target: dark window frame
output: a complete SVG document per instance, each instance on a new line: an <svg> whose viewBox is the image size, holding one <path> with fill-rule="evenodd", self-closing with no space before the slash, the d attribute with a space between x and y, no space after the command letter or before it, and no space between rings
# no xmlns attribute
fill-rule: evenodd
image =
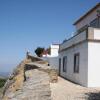
<svg viewBox="0 0 100 100"><path fill-rule="evenodd" d="M74 73L79 73L80 61L80 53L75 53L74 56ZM77 60L78 60L78 61L77 62Z"/></svg>
<svg viewBox="0 0 100 100"><path fill-rule="evenodd" d="M61 72L61 64L62 60L63 59L59 58L59 76Z"/></svg>
<svg viewBox="0 0 100 100"><path fill-rule="evenodd" d="M98 17L98 26L100 29L100 17Z"/></svg>
<svg viewBox="0 0 100 100"><path fill-rule="evenodd" d="M67 65L68 61L67 60L67 56L64 56L63 59L63 72L67 72Z"/></svg>

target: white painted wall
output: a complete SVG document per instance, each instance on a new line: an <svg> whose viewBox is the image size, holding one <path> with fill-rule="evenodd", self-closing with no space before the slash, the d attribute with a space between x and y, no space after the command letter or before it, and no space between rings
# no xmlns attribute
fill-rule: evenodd
<svg viewBox="0 0 100 100"><path fill-rule="evenodd" d="M99 9L100 11L100 7L95 10L90 14L81 21L75 25L77 30L78 30L84 26L88 24L88 26L90 22L94 20L97 16L97 9Z"/></svg>
<svg viewBox="0 0 100 100"><path fill-rule="evenodd" d="M99 79L100 75L100 43L90 42L88 44L88 87L100 87L100 77Z"/></svg>
<svg viewBox="0 0 100 100"><path fill-rule="evenodd" d="M48 60L49 65L50 63L51 68L58 70L59 68L59 61L58 57L49 57Z"/></svg>
<svg viewBox="0 0 100 100"><path fill-rule="evenodd" d="M59 57L58 56L56 57L42 57L42 59L46 60L49 64L52 69L54 69L58 70L59 68Z"/></svg>
<svg viewBox="0 0 100 100"><path fill-rule="evenodd" d="M61 76L62 76L70 80L80 84L84 86L87 86L87 79L88 75L87 71L88 67L88 43L86 42L83 43L78 45L65 51L61 52L59 56L61 59L61 64L62 62L61 67ZM80 53L80 62L79 69L79 73L77 74L73 72L74 68L74 54L76 53ZM67 72L65 73L62 68L63 68L63 61L62 61L64 56L67 56L67 61L68 59L67 63L68 61L67 66Z"/></svg>
<svg viewBox="0 0 100 100"><path fill-rule="evenodd" d="M54 44L53 46L53 44L50 46L51 50L51 56L54 57L58 56L59 46L60 45L56 45Z"/></svg>
<svg viewBox="0 0 100 100"><path fill-rule="evenodd" d="M100 78L99 80L100 72L100 43L98 42L99 43L95 42L86 42L82 44L81 44L60 53L60 57L62 60L64 56L67 56L68 61L67 66L67 72L65 73L62 68L63 68L63 60L62 62L61 71L61 75L66 78L70 80L80 84L87 87L100 87ZM80 59L79 74L73 73L74 63L74 54L76 53L79 52L80 54Z"/></svg>
<svg viewBox="0 0 100 100"><path fill-rule="evenodd" d="M51 68L58 70L59 68L59 63L58 59L59 61L58 57L59 45L57 44L53 44L50 46L51 50L51 54L43 57L41 58L47 61L49 62L47 63L49 63Z"/></svg>
<svg viewBox="0 0 100 100"><path fill-rule="evenodd" d="M98 29L94 28L94 39L96 39L100 40L100 29Z"/></svg>

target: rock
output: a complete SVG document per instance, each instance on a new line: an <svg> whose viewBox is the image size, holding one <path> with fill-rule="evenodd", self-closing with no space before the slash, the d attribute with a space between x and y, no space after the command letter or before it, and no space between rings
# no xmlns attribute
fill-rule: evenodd
<svg viewBox="0 0 100 100"><path fill-rule="evenodd" d="M5 85L3 93L3 97L2 100L51 100L51 95L50 82L57 82L58 78L57 77L57 72L53 69L48 68L47 64L46 62L42 62L41 59L38 63L37 60L38 60L37 57L35 61L35 58L32 58L32 60L30 60L31 57L28 58L30 59L26 59L21 62L17 67L9 78L6 84ZM35 62L35 63L31 61L34 60ZM41 65L38 65L39 63ZM32 64L29 63L34 63ZM45 63L45 68L44 66ZM37 65L35 65L36 63Z"/></svg>

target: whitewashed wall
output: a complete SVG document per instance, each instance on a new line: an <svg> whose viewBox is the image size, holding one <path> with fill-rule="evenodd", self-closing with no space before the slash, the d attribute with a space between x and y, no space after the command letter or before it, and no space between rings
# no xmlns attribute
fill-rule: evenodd
<svg viewBox="0 0 100 100"><path fill-rule="evenodd" d="M80 84L84 86L87 86L87 79L88 75L87 77L88 62L88 43L86 42L84 43L83 43L67 50L60 53L59 57L61 58L61 64L62 62L61 66L62 64L61 68L61 72L60 73L62 74L60 75L70 80ZM75 73L73 72L74 68L74 54L76 53L80 53L80 62L79 69L79 73ZM65 73L62 68L63 68L63 61L62 60L64 56L67 56L68 63L67 64L67 72Z"/></svg>
<svg viewBox="0 0 100 100"><path fill-rule="evenodd" d="M51 56L54 57L58 56L59 46L60 45L53 45L52 43L51 48Z"/></svg>
<svg viewBox="0 0 100 100"><path fill-rule="evenodd" d="M100 41L100 29L98 29L94 28L94 39L99 39Z"/></svg>
<svg viewBox="0 0 100 100"><path fill-rule="evenodd" d="M100 43L90 42L88 44L88 87L100 87L100 77L99 79L100 75Z"/></svg>
<svg viewBox="0 0 100 100"><path fill-rule="evenodd" d="M77 30L88 24L88 26L90 22L94 20L97 16L97 9L95 10L90 14L77 24L75 25ZM99 10L100 8L100 7L98 8Z"/></svg>
<svg viewBox="0 0 100 100"><path fill-rule="evenodd" d="M49 63L49 64L51 68L58 70L59 68L57 67L59 67L58 63L59 63L58 59L59 61L58 57L59 53L58 55L59 47L59 45L57 44L53 44L49 47L51 48L51 53L52 54L48 55L45 56L41 58L45 60Z"/></svg>
<svg viewBox="0 0 100 100"><path fill-rule="evenodd" d="M43 57L41 58L45 60L49 62L47 63L49 63L51 68L54 69L58 70L59 68L59 60L58 56L56 57Z"/></svg>
<svg viewBox="0 0 100 100"><path fill-rule="evenodd" d="M58 70L59 68L59 61L58 57L50 57L49 59L48 57L48 61L51 67L52 68Z"/></svg>

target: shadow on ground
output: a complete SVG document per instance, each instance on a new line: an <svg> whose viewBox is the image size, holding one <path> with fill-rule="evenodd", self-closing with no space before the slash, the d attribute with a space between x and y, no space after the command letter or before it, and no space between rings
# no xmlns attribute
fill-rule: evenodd
<svg viewBox="0 0 100 100"><path fill-rule="evenodd" d="M100 92L95 92L97 93L85 93L86 97L87 95L87 100L100 100Z"/></svg>

